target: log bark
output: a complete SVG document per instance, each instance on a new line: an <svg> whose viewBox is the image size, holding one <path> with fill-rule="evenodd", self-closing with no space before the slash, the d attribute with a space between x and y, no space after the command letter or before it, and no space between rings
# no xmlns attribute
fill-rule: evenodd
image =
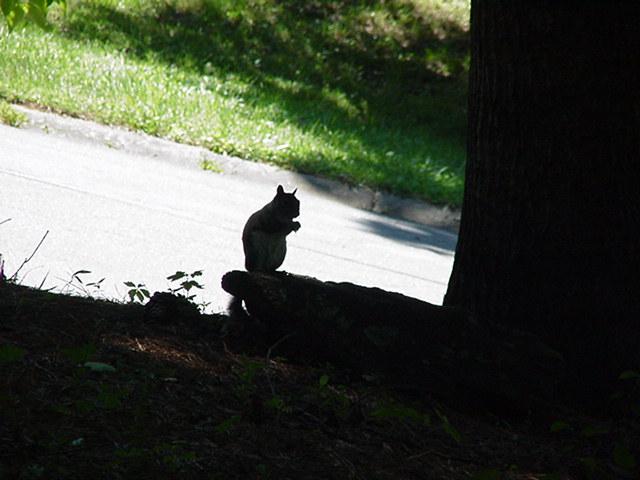
<svg viewBox="0 0 640 480"><path fill-rule="evenodd" d="M257 333L258 341L277 346L272 354L294 360L321 364L327 362L346 368L357 374L377 374L390 383L412 385L457 405L482 405L492 409L508 409L520 412L553 397L562 378L562 359L533 336L514 332L498 335L508 339L498 341L495 332L479 324L462 309L438 306L399 294L347 283L322 282L316 279L283 273L268 274L233 271L223 275L222 288L244 302L248 315L245 320Z"/></svg>

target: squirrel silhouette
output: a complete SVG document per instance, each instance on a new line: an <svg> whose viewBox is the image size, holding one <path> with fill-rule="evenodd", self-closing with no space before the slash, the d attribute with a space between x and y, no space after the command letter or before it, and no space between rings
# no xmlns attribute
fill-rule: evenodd
<svg viewBox="0 0 640 480"><path fill-rule="evenodd" d="M263 207L251 215L245 224L242 235L242 239L245 258L245 269L250 272L273 272L281 266L286 256L286 236L293 231L297 231L301 225L293 219L299 216L300 210L300 202L295 196L297 189L290 193L285 193L282 186L278 185L275 197Z"/></svg>

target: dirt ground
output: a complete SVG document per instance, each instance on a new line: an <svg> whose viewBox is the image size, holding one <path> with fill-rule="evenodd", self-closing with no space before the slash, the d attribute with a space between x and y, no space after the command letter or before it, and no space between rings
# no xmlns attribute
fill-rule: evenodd
<svg viewBox="0 0 640 480"><path fill-rule="evenodd" d="M538 417L510 419L483 411L456 411L408 385L390 385L373 375L356 377L331 365L297 365L275 355L272 350L240 349L225 337L225 316L202 316L158 322L146 317L144 307L55 294L4 283L0 284L0 479L53 479L198 478L209 479L527 479L638 478L636 447L640 444L638 416L628 413L596 417L572 411L564 418L541 422Z"/></svg>

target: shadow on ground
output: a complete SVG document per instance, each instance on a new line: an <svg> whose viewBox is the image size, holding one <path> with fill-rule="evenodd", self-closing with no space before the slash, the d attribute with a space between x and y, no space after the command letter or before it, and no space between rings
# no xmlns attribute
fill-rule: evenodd
<svg viewBox="0 0 640 480"><path fill-rule="evenodd" d="M413 247L426 249L438 254L450 256L454 254L457 241L457 236L451 233L438 229L413 223L396 221L392 223L379 221L374 219L367 218L358 220L364 230L394 241Z"/></svg>
<svg viewBox="0 0 640 480"><path fill-rule="evenodd" d="M428 102L434 89L441 89L465 81L468 53L468 34L452 21L441 21L436 25L434 20L417 11L413 4L396 0L386 2L384 7L374 8L375 4L354 6L352 2L300 2L294 1L264 2L260 5L225 8L224 2L196 1L168 2L135 15L111 5L79 5L70 17L65 33L72 38L108 43L142 59L151 57L205 75L213 72L240 76L261 87L248 94L260 96L258 91L266 88L285 102L314 96L325 87L338 88L351 98L365 103L367 116L374 119L404 112L406 107L412 107L411 123L437 121L453 128L442 111L435 112L415 101ZM322 107L333 114L345 115L341 102L324 99ZM282 82L289 80L300 86L291 91L283 91ZM451 105L466 98L443 98ZM464 136L464 123L455 122L460 134ZM396 29L390 32L381 31L384 27ZM252 12L249 17L240 17L248 11ZM386 20L375 20L375 15L381 16Z"/></svg>

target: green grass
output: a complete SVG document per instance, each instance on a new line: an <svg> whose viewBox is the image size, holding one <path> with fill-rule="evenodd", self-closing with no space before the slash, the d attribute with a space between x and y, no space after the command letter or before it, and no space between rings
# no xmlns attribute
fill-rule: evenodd
<svg viewBox="0 0 640 480"><path fill-rule="evenodd" d="M18 127L27 122L27 117L22 113L17 111L8 103L0 98L0 123L16 127Z"/></svg>
<svg viewBox="0 0 640 480"><path fill-rule="evenodd" d="M299 171L319 174L440 203L459 205L462 197L466 108L466 74L468 67L468 0L307 1L289 0L89 0L70 4L66 18L55 20L52 32L31 28L10 34L0 29L0 96L6 100L33 103L58 111L137 129L156 135L257 161L269 162Z"/></svg>

